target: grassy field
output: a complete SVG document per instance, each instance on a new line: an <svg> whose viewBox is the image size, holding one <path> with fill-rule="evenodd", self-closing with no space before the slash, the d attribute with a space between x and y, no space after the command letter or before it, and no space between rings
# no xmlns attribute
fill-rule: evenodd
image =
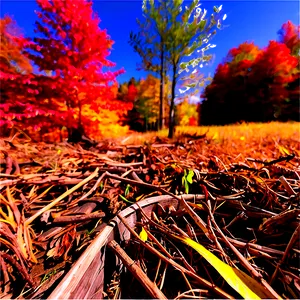
<svg viewBox="0 0 300 300"><path fill-rule="evenodd" d="M300 155L300 123L295 122L287 123L272 122L270 123L258 123L242 124L222 126L200 126L196 127L188 126L177 126L174 139L172 140L168 139L168 128L157 132L138 133L134 132L118 138L99 138L99 144L123 146L162 143L168 144L174 142L181 144L186 144L192 140L184 135L192 135L205 135L204 138L194 141L197 145L197 153L189 150L188 155L200 155L208 157L212 156L216 156L226 162L230 163L243 161L248 157L260 159L275 159L282 156L293 154L298 158ZM19 143L17 151L10 149L10 155L16 159L28 159L33 151L36 158L40 157L44 161L45 155L56 156L60 153L68 152L69 149L64 150L64 143L34 143L27 137L25 142Z"/></svg>
<svg viewBox="0 0 300 300"><path fill-rule="evenodd" d="M289 139L295 139L300 140L300 123L294 122L286 123L272 122L270 123L255 123L220 126L176 126L176 131L175 135L177 136L185 133L201 135L207 133L206 136L218 142L223 142L228 139L233 140L239 140L244 141L257 139L256 140L260 141L267 137L273 136L274 138ZM150 132L142 134L132 133L129 140L128 138L123 144L131 144L142 143L149 140L155 136L163 137L167 137L168 133L168 129L164 129L158 132Z"/></svg>
<svg viewBox="0 0 300 300"><path fill-rule="evenodd" d="M188 127L176 127L175 139L185 143L189 140L184 138L184 134L206 135L200 147L201 155L214 155L225 159L232 156L240 161L247 157L263 159L274 159L283 156L293 154L300 157L300 123L295 122L287 123L272 122L270 123L258 123L242 124L222 126L210 126ZM170 141L166 138L168 133L167 128L158 132L152 132L141 134L134 133L119 142L124 145L151 143L158 137L167 143Z"/></svg>

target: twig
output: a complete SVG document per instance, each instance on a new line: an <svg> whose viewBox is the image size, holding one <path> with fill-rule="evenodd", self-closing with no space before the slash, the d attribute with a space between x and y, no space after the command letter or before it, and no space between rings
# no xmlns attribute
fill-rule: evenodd
<svg viewBox="0 0 300 300"><path fill-rule="evenodd" d="M284 252L279 250L270 248L265 246L257 245L259 244L248 243L236 240L226 236L227 239L233 244L238 247L247 248L249 252L253 251L254 249L256 252L252 254L256 254L259 253L261 254L270 257L270 255L269 254L280 256L279 255L284 255ZM268 254L266 253L270 253Z"/></svg>
<svg viewBox="0 0 300 300"><path fill-rule="evenodd" d="M282 184L285 188L289 196L296 195L296 193L287 181L285 177L283 176L282 175L279 179Z"/></svg>
<svg viewBox="0 0 300 300"><path fill-rule="evenodd" d="M266 166L269 166L273 164L277 164L276 163L285 161L287 162L291 160L295 157L295 154L293 154L283 157L281 157L277 159L267 162L264 162L262 161L260 162Z"/></svg>
<svg viewBox="0 0 300 300"><path fill-rule="evenodd" d="M195 222L198 226L204 233L210 242L212 242L213 236L212 238L211 234L207 228L207 226L203 220L194 212L184 199L183 197L180 197L180 201L183 205L190 216Z"/></svg>
<svg viewBox="0 0 300 300"><path fill-rule="evenodd" d="M35 214L26 220L25 223L26 226L30 224L33 221L39 216L56 205L63 199L85 184L98 175L98 168L96 168L96 170L88 177L83 180L75 186L73 187L69 190L64 193L56 199L47 205L45 206Z"/></svg>
<svg viewBox="0 0 300 300"><path fill-rule="evenodd" d="M122 261L127 269L131 272L136 279L141 283L152 298L159 299L167 299L167 298L158 288L155 283L150 280L149 278L142 270L126 253L115 240L113 240L108 243L108 245Z"/></svg>
<svg viewBox="0 0 300 300"><path fill-rule="evenodd" d="M207 299L207 295L206 297L201 297L201 293L203 293L207 294L208 292L208 290L196 289L191 289L189 290L184 292L178 295L175 299L175 300L182 299ZM189 296L188 293L192 293L195 294L195 292L199 293L199 296Z"/></svg>
<svg viewBox="0 0 300 300"><path fill-rule="evenodd" d="M30 286L30 287L34 288L35 286L35 284L28 273L26 269L19 264L13 257L6 253L2 252L0 252L0 257L1 255L3 259L8 261L11 264L17 268L17 269L22 275L28 283Z"/></svg>
<svg viewBox="0 0 300 300"><path fill-rule="evenodd" d="M298 225L298 226L294 232L287 246L283 256L279 263L278 263L274 272L270 280L270 283L271 285L276 278L277 276L277 274L281 265L283 264L287 257L295 242L298 241L299 241L300 231L300 225Z"/></svg>
<svg viewBox="0 0 300 300"><path fill-rule="evenodd" d="M75 223L80 222L87 221L95 219L99 219L105 217L106 214L103 212L97 212L99 213L95 213L86 215L80 215L62 216L58 217L53 220L54 225L55 224L60 223Z"/></svg>
<svg viewBox="0 0 300 300"><path fill-rule="evenodd" d="M256 271L252 266L243 256L238 250L235 246L232 245L223 233L217 224L212 214L211 216L211 220L218 232L222 237L227 245L234 253L238 258L241 263L252 275L256 279L263 284L263 285L268 291L275 299L282 299L273 289L263 278L261 274Z"/></svg>
<svg viewBox="0 0 300 300"><path fill-rule="evenodd" d="M85 199L95 191L96 191L96 190L100 184L103 179L104 179L105 175L105 173L103 173L98 179L92 188L78 200L78 202L83 200Z"/></svg>
<svg viewBox="0 0 300 300"><path fill-rule="evenodd" d="M139 236L129 225L125 219L119 214L117 215L124 225L131 233L134 236L139 240L141 244L151 252L167 263L171 265L175 268L188 275L204 286L212 290L216 293L223 298L231 299L235 299L220 288L216 286L212 283L194 273L189 270L188 270L177 263L172 259L169 258L163 255L158 251L147 243L141 240Z"/></svg>

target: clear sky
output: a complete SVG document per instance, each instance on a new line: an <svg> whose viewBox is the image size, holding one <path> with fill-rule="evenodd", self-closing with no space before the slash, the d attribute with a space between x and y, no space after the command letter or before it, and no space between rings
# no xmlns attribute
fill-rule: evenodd
<svg viewBox="0 0 300 300"><path fill-rule="evenodd" d="M281 28L282 24L290 20L295 24L299 24L299 2L292 0L242 1L219 1L207 0L202 2L201 8L207 9L210 14L214 5L218 6L223 4L223 13L227 13L227 18L224 23L226 26L222 31L218 30L217 34L211 42L217 45L217 47L209 50L211 54L214 54L214 60L206 67L201 70L206 75L213 75L217 65L221 62L231 48L236 47L241 43L247 41L252 41L260 47L266 47L269 41L278 39L277 31ZM138 78L145 77L146 73L141 71L136 71L136 64L140 62L138 54L136 54L128 43L130 30L137 32L138 28L136 22L136 18L142 19L142 0L108 0L104 1L100 0L94 0L93 8L98 14L101 20L100 25L101 29L107 29L108 33L115 42L109 59L117 64L116 69L124 68L126 73L117 78L119 82L127 81L132 77ZM37 18L34 12L38 8L36 2L32 0L0 0L2 18L6 13L13 16L17 23L23 30L25 36L34 36L34 23Z"/></svg>

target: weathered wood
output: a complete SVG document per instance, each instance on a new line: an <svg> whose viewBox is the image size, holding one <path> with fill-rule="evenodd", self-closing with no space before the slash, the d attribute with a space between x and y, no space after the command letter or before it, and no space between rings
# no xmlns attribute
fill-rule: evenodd
<svg viewBox="0 0 300 300"><path fill-rule="evenodd" d="M49 299L102 299L103 297L105 250L109 241L115 239L115 230L118 229L120 240L126 240L130 239L130 233L117 217L114 217L104 228L84 252L49 297ZM142 207L145 213L150 216L155 204L160 203L162 207L166 207L172 205L177 208L179 205L178 201L171 196L164 195L149 198L139 202L139 206ZM134 204L127 208L120 213L128 222L133 228L137 220L137 213L139 210L138 204ZM190 200L199 198L203 199L202 195L197 196L193 195L183 195L184 200Z"/></svg>
<svg viewBox="0 0 300 300"><path fill-rule="evenodd" d="M49 297L49 299L91 299L97 294L96 298L101 299L102 295L104 279L104 273L105 249L104 247L108 241L114 239L113 228L114 227L106 226L95 240L91 243L71 269Z"/></svg>

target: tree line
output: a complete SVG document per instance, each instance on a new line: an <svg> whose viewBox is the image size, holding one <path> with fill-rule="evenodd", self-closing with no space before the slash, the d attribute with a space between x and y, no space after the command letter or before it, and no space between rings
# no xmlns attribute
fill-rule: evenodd
<svg viewBox="0 0 300 300"><path fill-rule="evenodd" d="M207 63L213 57L205 51L215 47L211 40L226 18L226 14L221 14L222 6L215 7L210 15L206 9L201 9L199 1L194 1L188 5L183 5L183 0L163 1L144 0L142 8L143 18L137 21L139 31L129 33L129 43L141 58L138 68L148 71L148 76L144 79L133 79L120 85L117 81L118 75L125 73L123 69L114 72L102 70L105 66L107 70L116 65L107 59L113 42L104 29L99 28L100 19L92 8L92 2L85 0L69 1L36 0L39 7L37 14L39 19L35 24L35 36L31 38L23 36L15 21L7 15L0 22L1 45L0 68L1 83L0 122L2 133L15 126L32 133L39 132L41 136L48 131L60 132L63 127L71 137L75 131L96 138L104 132L126 133L128 128L139 131L158 130L165 126L169 128L169 137L173 137L175 125L197 125L197 119L200 115L200 124L224 124L244 121L299 120L299 27L290 22L284 23L279 33L279 41L272 41L262 50L253 43L246 42L232 49L217 68L214 76L204 90L202 96L205 100L197 105L188 102L189 95L197 94L208 80L200 71L199 65Z"/></svg>
<svg viewBox="0 0 300 300"><path fill-rule="evenodd" d="M196 88L202 78L196 70L198 64L208 61L211 57L204 52L215 46L208 42L216 33L216 29L221 27L221 7L214 7L214 12L208 16L207 11L201 8L198 0L183 6L183 0L163 1L144 0L142 8L144 19L138 22L140 32L130 34L130 43L142 58L141 68L159 75L159 84L154 77L149 77L144 81L139 81L137 102L133 106L135 84L128 86L127 96L121 97L123 86L119 87L116 78L126 70L121 69L115 72L103 71L103 67L109 68L116 65L107 58L113 42L105 31L99 28L100 19L92 8L92 2L87 0L68 1L36 0L40 10L36 12L39 20L35 22L35 36L31 38L23 36L12 18L6 17L1 20L1 58L0 62L1 82L0 124L5 132L15 125L24 130L43 133L50 130L58 130L64 127L72 137L75 130L81 134L88 133L96 137L101 130L102 125L107 122L106 112L114 123L120 124L125 122L126 111L142 113L144 120L144 128L155 127L162 128L164 119L169 127L169 137L173 137L175 122L175 100L180 83L185 82L185 89ZM191 59L196 50L201 53ZM158 103L158 112L156 111L154 103ZM159 86L159 94L155 91ZM189 73L183 77L183 72ZM171 92L166 96L167 91Z"/></svg>
<svg viewBox="0 0 300 300"><path fill-rule="evenodd" d="M243 121L250 122L266 122L274 120L283 121L293 120L299 121L300 94L299 89L300 68L299 64L300 38L299 40L300 27L289 21L282 26L278 33L279 37L278 41L270 41L267 47L261 49L253 43L246 42L230 50L222 63L218 65L211 83L206 87L202 96L204 100L200 107L201 111L200 123L204 125L218 124L219 125Z"/></svg>

